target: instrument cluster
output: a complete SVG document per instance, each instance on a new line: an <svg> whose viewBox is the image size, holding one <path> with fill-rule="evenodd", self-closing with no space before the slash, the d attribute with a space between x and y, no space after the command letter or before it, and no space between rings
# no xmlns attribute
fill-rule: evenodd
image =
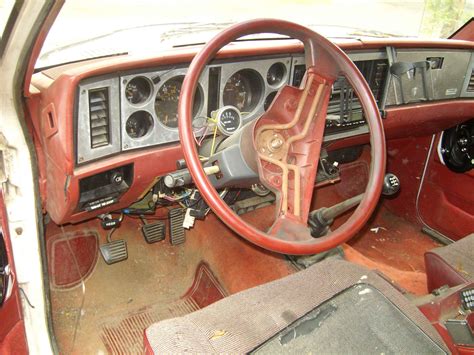
<svg viewBox="0 0 474 355"><path fill-rule="evenodd" d="M219 109L230 106L236 108L242 116L242 124L260 116L270 105L277 92L281 87L290 82L292 57L280 57L269 59L224 63L214 63L206 67L202 75L194 98L193 115L193 124L197 138L205 133L202 128L210 117L216 114ZM178 128L178 104L182 86L187 69L185 66L180 68L173 67L157 70L124 75L120 77L120 116L122 135L121 150L128 150L163 144L171 143L179 141Z"/></svg>

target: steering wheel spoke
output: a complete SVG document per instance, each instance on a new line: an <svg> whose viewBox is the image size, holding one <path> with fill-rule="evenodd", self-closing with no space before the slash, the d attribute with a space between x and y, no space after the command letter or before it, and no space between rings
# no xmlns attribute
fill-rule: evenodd
<svg viewBox="0 0 474 355"><path fill-rule="evenodd" d="M257 151L260 179L265 186L276 193L278 204L277 212L278 216L286 216L305 224L307 220L317 169L324 131L326 114L332 81L316 73L315 68L308 68L306 75L306 79L301 89L286 87L279 93L270 109L259 119L254 129L254 145Z"/></svg>

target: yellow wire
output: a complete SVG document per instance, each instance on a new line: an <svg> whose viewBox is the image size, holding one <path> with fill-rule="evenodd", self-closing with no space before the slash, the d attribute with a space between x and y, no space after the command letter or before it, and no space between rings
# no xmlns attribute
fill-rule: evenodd
<svg viewBox="0 0 474 355"><path fill-rule="evenodd" d="M213 155L215 147L215 144L217 132L217 124L214 129L212 142L211 147L210 156L208 157L211 157Z"/></svg>

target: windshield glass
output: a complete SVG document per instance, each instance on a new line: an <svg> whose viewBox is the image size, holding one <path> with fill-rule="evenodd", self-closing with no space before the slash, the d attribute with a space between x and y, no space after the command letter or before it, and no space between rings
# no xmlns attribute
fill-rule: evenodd
<svg viewBox="0 0 474 355"><path fill-rule="evenodd" d="M173 0L167 1L145 0L67 0L49 34L36 67L44 67L84 59L124 53L154 53L166 47L202 43L230 24L243 20L266 17L285 19L311 27L325 36L335 38L390 37L396 36L411 37L444 38L448 36L474 15L474 0L279 0L240 0L236 1L208 0Z"/></svg>

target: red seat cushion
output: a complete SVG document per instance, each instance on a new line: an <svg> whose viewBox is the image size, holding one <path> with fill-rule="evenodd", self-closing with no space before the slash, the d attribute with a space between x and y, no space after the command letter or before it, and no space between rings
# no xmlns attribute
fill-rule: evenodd
<svg viewBox="0 0 474 355"><path fill-rule="evenodd" d="M439 248L437 248L425 253L425 260L428 288L430 292L435 289L447 285L451 287L474 281L474 233L452 244Z"/></svg>

